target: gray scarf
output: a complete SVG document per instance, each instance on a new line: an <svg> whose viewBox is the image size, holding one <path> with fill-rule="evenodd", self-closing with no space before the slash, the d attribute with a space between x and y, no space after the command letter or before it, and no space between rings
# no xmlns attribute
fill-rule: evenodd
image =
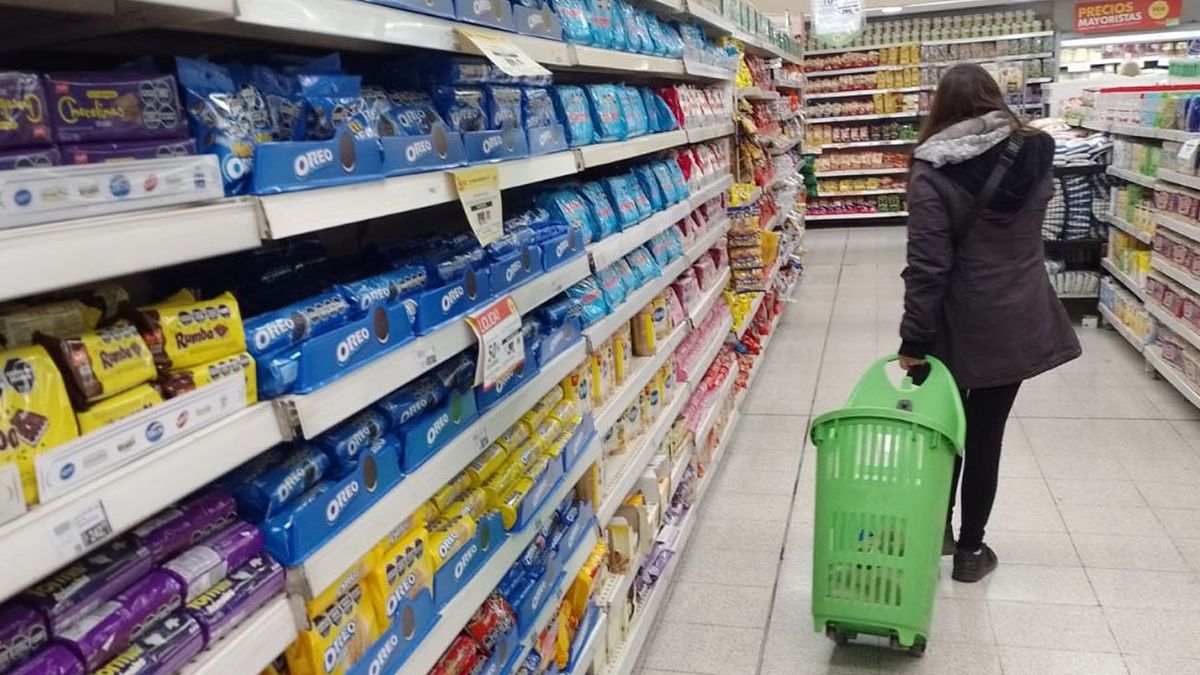
<svg viewBox="0 0 1200 675"><path fill-rule="evenodd" d="M946 164L957 164L973 158L982 154L1013 133L1008 116L1000 111L992 111L984 115L956 123L935 134L915 149L914 156L918 159L930 162L936 169Z"/></svg>

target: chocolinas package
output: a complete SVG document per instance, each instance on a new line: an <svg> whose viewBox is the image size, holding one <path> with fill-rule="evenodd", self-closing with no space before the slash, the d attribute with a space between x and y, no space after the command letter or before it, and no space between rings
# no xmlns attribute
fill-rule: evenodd
<svg viewBox="0 0 1200 675"><path fill-rule="evenodd" d="M7 672L10 668L47 643L50 635L43 616L26 603L15 601L0 606L0 672Z"/></svg>
<svg viewBox="0 0 1200 675"><path fill-rule="evenodd" d="M184 112L179 99L178 88L174 76L149 73L102 72L88 73L50 73L45 76L46 93L52 113L55 140L64 143L180 138L185 135Z"/></svg>
<svg viewBox="0 0 1200 675"><path fill-rule="evenodd" d="M51 141L50 117L41 80L38 75L32 73L10 72L0 72L0 148L12 147L48 145Z"/></svg>
<svg viewBox="0 0 1200 675"><path fill-rule="evenodd" d="M98 669L92 671L92 675L134 675L140 673L175 673L200 652L204 646L203 631L196 620L181 610L155 624L129 646Z"/></svg>

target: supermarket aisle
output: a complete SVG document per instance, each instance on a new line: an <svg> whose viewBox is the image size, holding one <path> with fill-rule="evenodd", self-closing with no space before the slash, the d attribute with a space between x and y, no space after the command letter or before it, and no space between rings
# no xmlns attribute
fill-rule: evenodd
<svg viewBox="0 0 1200 675"><path fill-rule="evenodd" d="M813 462L805 435L809 417L839 406L866 364L897 345L904 243L903 229L810 230L805 241L810 250L809 266L746 405L738 434L677 575L671 600L643 655L642 675L708 673L713 675L896 672L949 673L1200 673L1200 654L1194 641L1200 617L1200 411L1143 371L1140 358L1115 332L1080 330L1086 355L1078 361L1028 384L1019 397L1006 439L999 496L988 537L1002 564L988 580L971 586L951 582L946 558L929 651L922 660L864 645L835 650L830 640L811 631L810 612Z"/></svg>

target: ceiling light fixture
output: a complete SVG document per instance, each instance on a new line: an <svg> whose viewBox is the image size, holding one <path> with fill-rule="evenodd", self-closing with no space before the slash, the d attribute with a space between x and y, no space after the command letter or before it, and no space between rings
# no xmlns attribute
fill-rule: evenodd
<svg viewBox="0 0 1200 675"><path fill-rule="evenodd" d="M894 14L902 12L904 8L901 6L886 6L878 9L884 14Z"/></svg>

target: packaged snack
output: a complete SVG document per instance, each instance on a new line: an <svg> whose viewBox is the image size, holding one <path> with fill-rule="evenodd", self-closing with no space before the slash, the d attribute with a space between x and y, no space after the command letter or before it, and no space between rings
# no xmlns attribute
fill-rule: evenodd
<svg viewBox="0 0 1200 675"><path fill-rule="evenodd" d="M522 104L521 89L513 86L493 85L485 85L484 90L487 109L488 128L495 130L510 128L520 129L525 127Z"/></svg>
<svg viewBox="0 0 1200 675"><path fill-rule="evenodd" d="M652 167L648 164L642 164L635 167L633 171L633 175L642 191L646 197L653 211L659 211L667 207L667 202L659 185L654 175Z"/></svg>
<svg viewBox="0 0 1200 675"><path fill-rule="evenodd" d="M0 362L6 365L0 375L0 442L0 462L17 462L26 504L32 504L37 502L37 483L34 460L41 452L76 438L79 433L63 377L46 350L40 345L0 351Z"/></svg>
<svg viewBox="0 0 1200 675"><path fill-rule="evenodd" d="M38 333L37 340L50 354L66 378L68 396L78 406L82 406L150 381L154 376L154 361L150 350L136 328L127 321L120 321L107 328L70 337L56 337Z"/></svg>
<svg viewBox="0 0 1200 675"><path fill-rule="evenodd" d="M666 161L660 160L652 163L651 166L654 176L657 180L664 196L664 200L672 204L676 203L687 198L688 194L686 190L681 192L672 177L672 175Z"/></svg>
<svg viewBox="0 0 1200 675"><path fill-rule="evenodd" d="M435 571L439 569L469 542L474 536L476 528L476 520L466 515L461 515L451 520L438 520L430 523L430 547Z"/></svg>
<svg viewBox="0 0 1200 675"><path fill-rule="evenodd" d="M614 370L616 383L621 385L632 372L632 360L633 356L632 345L632 332L630 323L625 323L613 334L614 356Z"/></svg>
<svg viewBox="0 0 1200 675"><path fill-rule="evenodd" d="M259 555L251 558L207 590L187 603L186 611L201 627L205 645L210 646L273 598L281 594L285 585L285 575L283 567L269 556Z"/></svg>
<svg viewBox="0 0 1200 675"><path fill-rule="evenodd" d="M563 38L568 42L587 45L592 43L590 16L583 0L550 0L551 7L560 20L563 31Z"/></svg>
<svg viewBox="0 0 1200 675"><path fill-rule="evenodd" d="M133 625L130 635L134 638L139 636L147 629L183 605L185 590L174 576L162 570L154 570L134 583L114 598L114 602L123 606Z"/></svg>
<svg viewBox="0 0 1200 675"><path fill-rule="evenodd" d="M0 148L48 145L51 141L50 113L40 77L35 73L9 72L0 72Z"/></svg>
<svg viewBox="0 0 1200 675"><path fill-rule="evenodd" d="M583 322L585 326L594 323L610 313L610 306L601 290L599 282L595 277L588 277L567 289L566 293L569 297L579 301L582 309Z"/></svg>
<svg viewBox="0 0 1200 675"><path fill-rule="evenodd" d="M446 390L465 390L473 387L476 369L476 364L473 356L466 352L463 352L442 364L434 371L434 375Z"/></svg>
<svg viewBox="0 0 1200 675"><path fill-rule="evenodd" d="M244 325L247 347L250 353L256 356L293 346L310 337L327 331L346 322L350 314L350 305L340 292L330 291L245 320Z"/></svg>
<svg viewBox="0 0 1200 675"><path fill-rule="evenodd" d="M81 659L64 644L49 644L35 653L27 660L21 663L9 671L4 671L10 675L83 675L89 671Z"/></svg>
<svg viewBox="0 0 1200 675"><path fill-rule="evenodd" d="M438 85L433 88L432 97L437 110L450 126L451 130L461 132L474 132L487 130L488 117L484 109L485 97L483 89L476 87Z"/></svg>
<svg viewBox="0 0 1200 675"><path fill-rule="evenodd" d="M191 617L180 610L153 625L127 648L98 669L92 671L92 675L133 675L139 673L173 673L181 669L204 648L204 640L200 625Z"/></svg>
<svg viewBox="0 0 1200 675"><path fill-rule="evenodd" d="M625 139L627 131L625 120L616 86L609 84L592 84L585 87L590 107L591 114L595 125L597 142L607 142Z"/></svg>
<svg viewBox="0 0 1200 675"><path fill-rule="evenodd" d="M57 633L114 596L151 570L152 564L150 550L129 537L116 540L79 559L24 591L21 597L45 616L53 632Z"/></svg>
<svg viewBox="0 0 1200 675"><path fill-rule="evenodd" d="M56 141L61 143L176 138L185 135L184 112L179 99L176 81L173 75L115 72L97 73L50 73L45 76L46 93Z"/></svg>
<svg viewBox="0 0 1200 675"><path fill-rule="evenodd" d="M211 299L179 302L168 302L138 308L130 315L153 355L155 364L160 370L167 371L199 365L241 352L246 351L245 337L237 301L231 293L224 293Z"/></svg>
<svg viewBox="0 0 1200 675"><path fill-rule="evenodd" d="M484 658L475 642L467 636L458 635L428 675L471 675L478 673L483 664Z"/></svg>
<svg viewBox="0 0 1200 675"><path fill-rule="evenodd" d="M196 154L196 142L192 139L171 139L161 140L88 143L61 146L63 164L74 165L129 161L141 159L155 159L190 156Z"/></svg>
<svg viewBox="0 0 1200 675"><path fill-rule="evenodd" d="M591 209L593 221L598 228L592 234L592 240L597 241L620 231L621 227L618 223L616 213L610 200L601 182L593 181L582 184L578 188L578 192L584 197Z"/></svg>
<svg viewBox="0 0 1200 675"><path fill-rule="evenodd" d="M285 506L299 499L302 494L315 485L329 472L332 464L329 455L313 444L295 445L282 464L271 468L252 478L235 490L240 514L254 522L260 522L281 512Z"/></svg>
<svg viewBox="0 0 1200 675"><path fill-rule="evenodd" d="M599 282L601 291L608 306L615 308L625 302L627 295L627 289L619 271L614 264L598 271L595 275Z"/></svg>
<svg viewBox="0 0 1200 675"><path fill-rule="evenodd" d="M623 260L627 263L633 274L633 278L639 287L654 279L662 277L662 271L658 264L644 247L639 246L626 255Z"/></svg>
<svg viewBox="0 0 1200 675"><path fill-rule="evenodd" d="M511 452L528 440L531 430L528 424L519 421L511 426L494 442L507 452Z"/></svg>
<svg viewBox="0 0 1200 675"><path fill-rule="evenodd" d="M653 310L651 306L647 306L638 312L632 320L632 353L637 356L653 356L657 350L657 338L653 318Z"/></svg>
<svg viewBox="0 0 1200 675"><path fill-rule="evenodd" d="M434 571L429 542L429 534L425 527L418 527L399 540L385 552L368 577L368 586L374 594L374 603L378 616L378 622L381 627L389 625L398 618L397 613L400 603L407 597L411 599L422 591L432 589Z"/></svg>
<svg viewBox="0 0 1200 675"><path fill-rule="evenodd" d="M464 471L458 474L450 481L437 491L430 500L431 505L440 513L446 510L451 504L459 499L465 492L473 487L472 481L469 475Z"/></svg>
<svg viewBox="0 0 1200 675"><path fill-rule="evenodd" d="M163 402L163 397L156 388L148 384L142 384L110 397L100 400L77 412L76 417L80 433L86 434Z"/></svg>
<svg viewBox="0 0 1200 675"><path fill-rule="evenodd" d="M173 575L185 590L185 597L188 602L210 588L229 573L245 564L262 551L262 534L259 529L246 523L238 523L214 535L201 544L190 548L164 564L162 569Z"/></svg>
<svg viewBox="0 0 1200 675"><path fill-rule="evenodd" d="M623 229L639 222L642 216L635 199L629 181L629 177L624 175L605 177L601 181L616 211L620 224Z"/></svg>
<svg viewBox="0 0 1200 675"><path fill-rule="evenodd" d="M614 48L613 43L614 36L613 23L613 8L610 0L587 0L587 11L591 35L591 45L599 48L608 49Z"/></svg>
<svg viewBox="0 0 1200 675"><path fill-rule="evenodd" d="M521 478L512 485L501 498L496 507L500 514L506 530L510 530L515 526L521 505L529 491L534 486L534 481L528 478Z"/></svg>
<svg viewBox="0 0 1200 675"><path fill-rule="evenodd" d="M490 653L499 641L506 635L517 628L517 619L514 611L498 593L494 592L484 602L470 619L464 629L464 633L472 638L485 652Z"/></svg>
<svg viewBox="0 0 1200 675"><path fill-rule="evenodd" d="M233 496L222 490L211 490L190 498L181 504L165 509L133 529L132 535L149 550L155 563L159 563L190 546L196 544L233 523L236 516L237 504Z"/></svg>
<svg viewBox="0 0 1200 675"><path fill-rule="evenodd" d="M387 418L389 428L397 429L406 425L412 420L434 408L444 400L448 392L437 378L427 376L419 379L386 396L375 405Z"/></svg>
<svg viewBox="0 0 1200 675"><path fill-rule="evenodd" d="M575 85L555 85L552 89L553 99L558 116L564 123L567 133L567 139L571 148L594 143L596 134L586 94L583 88ZM573 4L579 0L566 0ZM567 21L563 19L565 32Z"/></svg>
<svg viewBox="0 0 1200 675"><path fill-rule="evenodd" d="M593 240L592 235L596 232L600 231L584 198L574 191L566 189L560 189L537 196L538 205L546 209L554 216L569 226L579 229L584 235L584 243L589 243Z"/></svg>
<svg viewBox="0 0 1200 675"><path fill-rule="evenodd" d="M241 376L246 382L246 398L248 406L258 401L257 372L255 360L249 353L244 352L207 363L165 373L159 377L157 384L165 397L172 398L205 386L218 380L232 376Z"/></svg>
<svg viewBox="0 0 1200 675"><path fill-rule="evenodd" d="M359 455L385 434L388 428L388 419L376 409L368 409L363 411L319 436L315 443L324 450L331 460L331 475L338 476L348 475L357 465Z"/></svg>
<svg viewBox="0 0 1200 675"><path fill-rule="evenodd" d="M500 445L493 443L482 453L472 461L465 470L475 484L482 485L504 463L509 453Z"/></svg>
<svg viewBox="0 0 1200 675"><path fill-rule="evenodd" d="M14 601L0 605L0 672L5 672L47 643L50 636L43 617L31 607L19 601Z"/></svg>
<svg viewBox="0 0 1200 675"><path fill-rule="evenodd" d="M487 496L482 489L475 487L464 492L439 515L440 520L452 520L463 515L468 516L477 521L479 516L484 512L488 501Z"/></svg>
<svg viewBox="0 0 1200 675"><path fill-rule="evenodd" d="M356 318L366 316L375 306L392 303L408 297L429 286L430 282L425 269L419 266L410 265L359 280L336 285L336 289L349 304L349 317Z"/></svg>
<svg viewBox="0 0 1200 675"><path fill-rule="evenodd" d="M421 136L431 134L435 127L445 127L445 122L434 106L432 98L425 92L401 90L390 90L386 92L388 106L380 112L380 123L381 135Z"/></svg>
<svg viewBox="0 0 1200 675"><path fill-rule="evenodd" d="M297 75L297 81L306 106L308 140L327 140L335 137L339 129L346 129L358 139L376 137L376 126L361 95L361 80L359 76L336 73L304 74Z"/></svg>
<svg viewBox="0 0 1200 675"><path fill-rule="evenodd" d="M229 71L224 67L205 61L178 57L176 61L179 82L185 91L188 126L197 143L197 152L217 155L227 195L245 194L249 189L253 166L254 150L257 143L272 139L271 127L267 115L260 115L254 100L243 100Z"/></svg>
<svg viewBox="0 0 1200 675"><path fill-rule="evenodd" d="M376 621L376 614L365 589L364 580L360 579L337 585L344 589L334 600L320 607L310 605L310 629L303 631L285 652L290 675L345 675L362 657L378 637L380 629Z"/></svg>
<svg viewBox="0 0 1200 675"><path fill-rule="evenodd" d="M58 149L53 147L45 148L21 148L9 150L0 150L0 171L7 170L39 168L62 165L62 158Z"/></svg>
<svg viewBox="0 0 1200 675"><path fill-rule="evenodd" d="M626 126L626 133L628 138L644 135L649 132L647 115L642 98L635 89L625 86L617 86L617 92Z"/></svg>

